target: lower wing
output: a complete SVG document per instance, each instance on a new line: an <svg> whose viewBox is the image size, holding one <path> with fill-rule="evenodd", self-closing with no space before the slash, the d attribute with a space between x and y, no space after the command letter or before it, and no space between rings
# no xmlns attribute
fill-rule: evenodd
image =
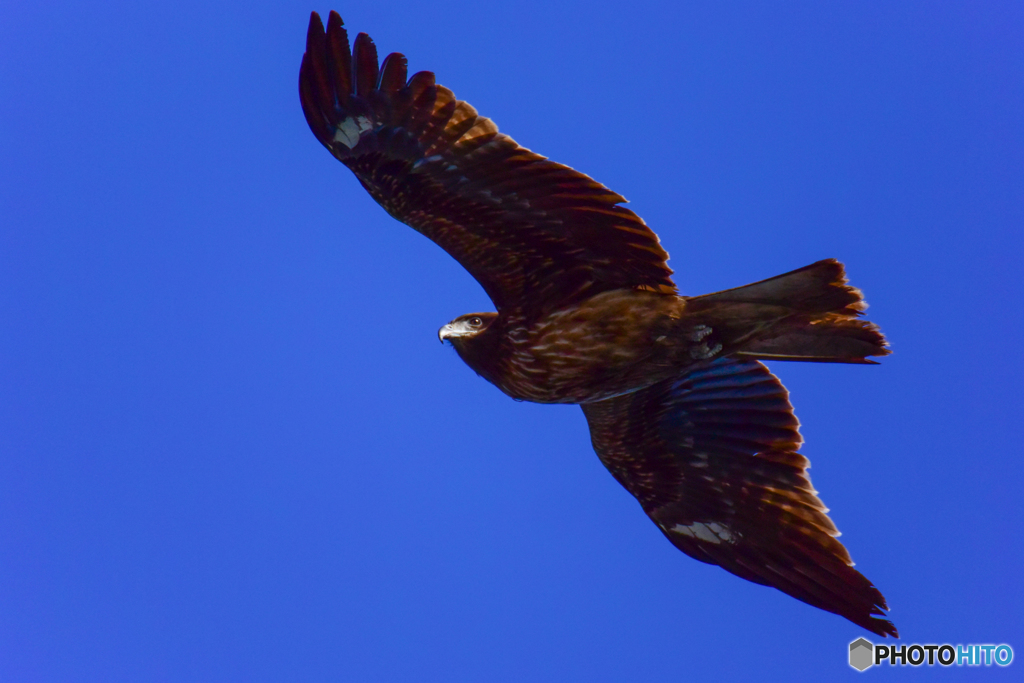
<svg viewBox="0 0 1024 683"><path fill-rule="evenodd" d="M888 608L883 596L854 566L807 475L808 460L796 452L802 442L787 391L776 377L760 362L724 358L700 366L678 377L625 396L583 405L596 452L614 477L637 498L646 513L676 547L695 559L715 565L752 582L772 586L804 602L839 615L880 636L899 636L892 622L880 618Z"/></svg>

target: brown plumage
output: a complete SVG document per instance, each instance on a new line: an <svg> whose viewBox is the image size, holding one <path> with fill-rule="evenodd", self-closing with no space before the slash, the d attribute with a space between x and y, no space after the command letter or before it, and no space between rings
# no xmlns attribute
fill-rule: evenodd
<svg viewBox="0 0 1024 683"><path fill-rule="evenodd" d="M829 259L765 281L699 297L678 296L658 238L637 215L620 205L626 200L585 175L524 149L423 71L408 78L406 57L391 53L378 68L376 49L367 34L358 34L351 49L339 15L331 11L326 32L316 12L311 19L299 80L302 108L313 133L391 215L430 238L462 264L483 286L498 312L465 314L440 329L439 338L450 341L466 364L513 398L544 403L578 403L583 407L598 456L675 546L689 555L842 616L879 635L897 635L892 623L878 617L888 609L881 594L854 568L807 476L807 460L796 453L801 441L786 390L758 359L861 363L890 352L875 325L858 319L865 307L859 291L847 285L842 264Z"/></svg>

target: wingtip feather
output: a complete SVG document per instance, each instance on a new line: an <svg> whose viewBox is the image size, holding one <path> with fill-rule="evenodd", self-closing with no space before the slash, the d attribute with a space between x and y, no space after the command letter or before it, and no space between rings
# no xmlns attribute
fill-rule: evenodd
<svg viewBox="0 0 1024 683"><path fill-rule="evenodd" d="M342 19L338 13L332 10L329 16L326 35L327 56L329 72L334 76L336 92L341 99L352 92L351 80L352 76L352 61L348 35Z"/></svg>
<svg viewBox="0 0 1024 683"><path fill-rule="evenodd" d="M379 63L375 44L368 34L360 31L354 42L352 51L355 74L355 93L361 97L367 97L371 91L376 88L379 76Z"/></svg>

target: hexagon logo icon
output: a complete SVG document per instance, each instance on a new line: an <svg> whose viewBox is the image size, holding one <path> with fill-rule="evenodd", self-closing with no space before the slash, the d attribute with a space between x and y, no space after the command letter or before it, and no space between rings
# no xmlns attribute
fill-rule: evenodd
<svg viewBox="0 0 1024 683"><path fill-rule="evenodd" d="M873 645L863 637L849 644L849 662L850 666L862 672L873 665Z"/></svg>

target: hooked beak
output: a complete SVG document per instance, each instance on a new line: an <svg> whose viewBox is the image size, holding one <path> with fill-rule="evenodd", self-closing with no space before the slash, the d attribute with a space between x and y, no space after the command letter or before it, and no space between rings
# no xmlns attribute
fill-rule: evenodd
<svg viewBox="0 0 1024 683"><path fill-rule="evenodd" d="M438 334L439 341L443 344L444 340L450 336L454 336L454 328L450 323L445 325L439 329Z"/></svg>

